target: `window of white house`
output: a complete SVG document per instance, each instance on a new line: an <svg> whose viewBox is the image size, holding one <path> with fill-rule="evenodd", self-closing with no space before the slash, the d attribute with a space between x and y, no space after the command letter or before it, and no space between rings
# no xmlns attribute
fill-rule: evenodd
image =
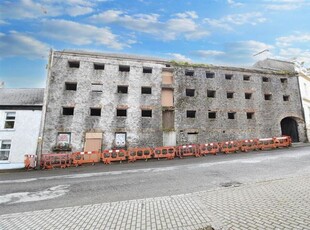
<svg viewBox="0 0 310 230"><path fill-rule="evenodd" d="M15 119L16 113L14 112L7 112L5 118L4 128L7 129L13 129L15 124Z"/></svg>
<svg viewBox="0 0 310 230"><path fill-rule="evenodd" d="M9 140L0 140L0 161L5 161L9 160L9 156L11 147L11 141Z"/></svg>

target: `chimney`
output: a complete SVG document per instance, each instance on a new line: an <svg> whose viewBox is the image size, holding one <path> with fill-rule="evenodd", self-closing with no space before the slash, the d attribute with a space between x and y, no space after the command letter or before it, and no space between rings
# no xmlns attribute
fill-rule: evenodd
<svg viewBox="0 0 310 230"><path fill-rule="evenodd" d="M0 89L3 88L4 88L4 82L2 81L0 81Z"/></svg>

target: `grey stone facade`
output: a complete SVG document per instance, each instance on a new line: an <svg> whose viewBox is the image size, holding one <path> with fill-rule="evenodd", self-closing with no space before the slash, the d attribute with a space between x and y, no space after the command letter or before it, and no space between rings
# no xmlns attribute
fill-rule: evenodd
<svg viewBox="0 0 310 230"><path fill-rule="evenodd" d="M58 133L71 133L72 151L83 151L86 133L91 132L102 133L102 149L108 149L116 146L116 133L126 133L126 147L145 146L151 147L165 145L165 137L175 137L175 144L194 142L216 141L247 138L277 136L281 135L280 121L286 117L292 117L299 124L298 129L300 141L304 141L305 137L297 79L294 73L287 74L261 70L210 66L196 67L180 66L164 60L141 57L137 56L104 54L68 51L56 51L51 54L48 74L45 103L43 135L43 153L50 152L57 142ZM173 105L169 107L162 106L163 89L168 88L173 92ZM162 78L164 72L172 72L173 78L173 83L169 85L164 84ZM163 124L163 115L166 111L170 111L170 124ZM73 115L64 115L64 108L74 108ZM215 90L215 98L208 98L207 90ZM195 111L195 118L187 118L187 110ZM186 96L186 89L194 89L194 96ZM117 116L117 109L126 111L126 116ZM185 76L186 69L194 70L193 76ZM206 72L215 72L214 78L206 78ZM209 118L208 112L216 112L216 118ZM130 68L129 72L118 71L120 67ZM265 101L264 94L271 94L271 100ZM101 114L92 117L92 108ZM227 99L227 92L233 92L233 98ZM251 99L245 99L245 93L252 93ZM228 119L228 112L234 113L234 119ZM231 80L225 79L225 74L233 75ZM283 95L289 95L289 101L283 101ZM251 119L247 119L247 112L253 114ZM268 77L269 82L262 82L263 77ZM142 93L142 87L147 87L147 93ZM146 117L142 117L142 110L146 110ZM143 73L146 66L146 72L151 68L151 73ZM243 80L244 75L249 76L249 80ZM95 69L94 62L98 65L100 69ZM73 84L73 91L69 84ZM284 78L285 82L280 81Z"/></svg>

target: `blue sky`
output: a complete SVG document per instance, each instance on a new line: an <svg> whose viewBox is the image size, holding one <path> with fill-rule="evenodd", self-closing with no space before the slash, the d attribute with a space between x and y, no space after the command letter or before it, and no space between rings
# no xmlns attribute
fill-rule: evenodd
<svg viewBox="0 0 310 230"><path fill-rule="evenodd" d="M100 52L126 53L159 57L167 59L220 65L241 66L250 66L257 61L268 57L286 60L304 62L306 67L310 67L310 0L304 0L158 0L122 0L65 0L16 0L12 1L2 0L0 6L0 81L5 81L6 87L45 87L46 69L48 52L50 48L57 50L69 49L86 50ZM260 55L252 56L262 51Z"/></svg>

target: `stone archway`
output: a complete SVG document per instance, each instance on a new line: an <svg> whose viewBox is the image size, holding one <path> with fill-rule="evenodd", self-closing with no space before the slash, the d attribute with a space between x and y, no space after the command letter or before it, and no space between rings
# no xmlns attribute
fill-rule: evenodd
<svg viewBox="0 0 310 230"><path fill-rule="evenodd" d="M287 118L282 119L280 125L281 123L281 129L282 135L286 135L291 137L292 138L292 142L299 142L298 124L296 120L294 118L290 117L285 117Z"/></svg>

